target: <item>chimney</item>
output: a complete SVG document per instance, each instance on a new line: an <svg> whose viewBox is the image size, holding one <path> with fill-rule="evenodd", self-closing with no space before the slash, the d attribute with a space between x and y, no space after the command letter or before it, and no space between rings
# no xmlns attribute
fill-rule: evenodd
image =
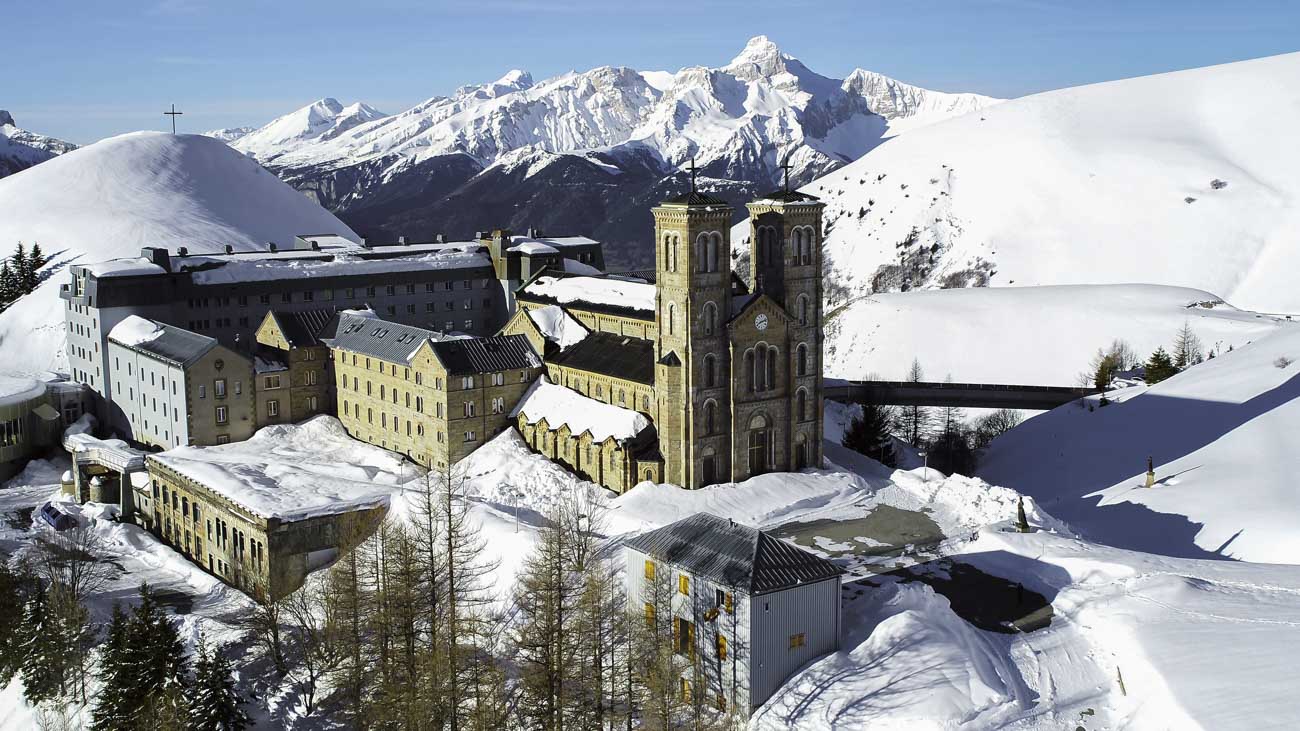
<svg viewBox="0 0 1300 731"><path fill-rule="evenodd" d="M310 243L311 250L316 251L320 251L320 246L318 241L312 240Z"/></svg>
<svg viewBox="0 0 1300 731"><path fill-rule="evenodd" d="M488 233L484 231L476 231L475 236L476 239L480 240L488 238Z"/></svg>
<svg viewBox="0 0 1300 731"><path fill-rule="evenodd" d="M183 257L188 256L188 247L180 246L177 251L178 256Z"/></svg>
<svg viewBox="0 0 1300 731"><path fill-rule="evenodd" d="M224 246L225 254L230 255L234 253L234 248L232 244L227 244Z"/></svg>
<svg viewBox="0 0 1300 731"><path fill-rule="evenodd" d="M399 236L398 239L398 244L404 246L408 245L407 240L405 236Z"/></svg>
<svg viewBox="0 0 1300 731"><path fill-rule="evenodd" d="M273 242L268 242L268 248L271 253L277 253L278 249L277 245Z"/></svg>
<svg viewBox="0 0 1300 731"><path fill-rule="evenodd" d="M440 244L445 243L445 235L441 233L434 234L434 242Z"/></svg>
<svg viewBox="0 0 1300 731"><path fill-rule="evenodd" d="M141 249L140 257L147 260L151 263L161 267L166 271L170 271L170 257L167 249L162 247L145 247Z"/></svg>
<svg viewBox="0 0 1300 731"><path fill-rule="evenodd" d="M365 237L361 237L360 244L362 247L367 249L371 248L371 245Z"/></svg>

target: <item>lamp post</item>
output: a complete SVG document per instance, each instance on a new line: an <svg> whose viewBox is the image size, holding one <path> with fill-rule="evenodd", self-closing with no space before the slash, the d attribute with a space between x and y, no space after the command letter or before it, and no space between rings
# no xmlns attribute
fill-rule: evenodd
<svg viewBox="0 0 1300 731"><path fill-rule="evenodd" d="M928 482L928 450L918 450L918 455L922 457L924 461L923 466L923 480Z"/></svg>

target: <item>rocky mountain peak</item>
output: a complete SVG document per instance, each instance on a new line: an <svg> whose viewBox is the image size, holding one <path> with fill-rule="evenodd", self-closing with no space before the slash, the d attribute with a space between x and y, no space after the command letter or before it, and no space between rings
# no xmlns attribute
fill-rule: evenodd
<svg viewBox="0 0 1300 731"><path fill-rule="evenodd" d="M17 126L11 114L7 110L0 109L0 126L6 125Z"/></svg>

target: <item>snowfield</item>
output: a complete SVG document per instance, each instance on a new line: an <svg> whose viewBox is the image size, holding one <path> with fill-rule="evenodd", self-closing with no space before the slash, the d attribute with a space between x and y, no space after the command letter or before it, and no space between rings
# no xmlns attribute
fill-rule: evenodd
<svg viewBox="0 0 1300 731"><path fill-rule="evenodd" d="M926 380L941 381L947 376L958 382L1072 386L1087 368L1093 355L1116 339L1124 340L1144 359L1160 345L1169 350L1178 331L1186 322L1206 346L1224 352L1293 326L1285 318L1238 310L1207 291L1145 284L952 289L871 295L857 300L827 317L825 356L828 376L850 379L904 380L914 358L921 362Z"/></svg>
<svg viewBox="0 0 1300 731"><path fill-rule="evenodd" d="M51 262L43 269L44 283L0 314L0 372L31 373L46 370L65 370L63 302L58 298L59 286L66 283L66 266L137 256L142 246L187 247L194 253L221 251L228 243L238 251L265 250L268 242L289 243L298 233L338 234L354 242L360 240L346 225L252 161L217 141L203 136L142 132L111 138L73 151L0 180L0 242L11 248L16 242L39 243Z"/></svg>
<svg viewBox="0 0 1300 731"><path fill-rule="evenodd" d="M1116 546L1186 557L1226 556L1250 561L1300 564L1300 493L1297 489L1300 459L1300 329L1295 325L1194 367L1152 387L1138 386L1109 394L1114 403L1101 408L1093 397L1085 408L1070 404L1033 418L994 441L978 473L985 479L1034 496L1046 510L1093 540ZM1157 486L1144 488L1147 457L1153 458Z"/></svg>
<svg viewBox="0 0 1300 731"><path fill-rule="evenodd" d="M970 283L987 271L994 286L1155 282L1211 291L1240 307L1265 311L1300 311L1300 292L1291 275L1300 265L1300 145L1289 144L1300 121L1300 57L1300 53L1054 91L1012 100L898 136L848 165L800 189L826 200L828 282L846 289L849 296L881 291ZM916 261L885 287L872 282L880 267L910 255ZM733 229L733 248L747 252L748 223ZM1250 99L1248 104L1224 103L1228 99Z"/></svg>

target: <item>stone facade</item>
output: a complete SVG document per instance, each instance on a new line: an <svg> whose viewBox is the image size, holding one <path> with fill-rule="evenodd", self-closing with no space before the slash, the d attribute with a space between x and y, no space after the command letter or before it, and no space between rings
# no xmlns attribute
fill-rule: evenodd
<svg viewBox="0 0 1300 731"><path fill-rule="evenodd" d="M287 522L254 514L193 480L148 457L147 465L153 502L148 528L160 539L215 576L260 601L273 601L288 595L300 587L308 572L330 557L352 549L372 533L386 511L381 507L350 511Z"/></svg>
<svg viewBox="0 0 1300 731"><path fill-rule="evenodd" d="M265 317L255 333L258 360L270 367L259 367L257 397L258 426L279 423L296 423L321 413L333 414L335 408L334 379L329 347L312 337L305 342L297 342L297 329L285 321L294 322L298 313L278 313L272 310ZM334 316L318 310L323 327Z"/></svg>

